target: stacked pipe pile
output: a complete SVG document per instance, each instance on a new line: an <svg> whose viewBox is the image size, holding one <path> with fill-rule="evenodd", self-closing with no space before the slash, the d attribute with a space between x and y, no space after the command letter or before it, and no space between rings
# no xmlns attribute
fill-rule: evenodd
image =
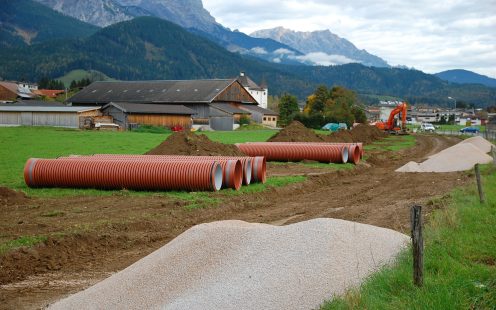
<svg viewBox="0 0 496 310"><path fill-rule="evenodd" d="M244 182L247 186L251 182L266 182L266 163L264 157L232 157L143 155L123 155L101 154L93 156L79 156L63 157L56 159L28 159L24 169L24 176L26 184L30 187L62 187L85 188L118 189L155 190L217 191L221 188L231 188L238 191Z"/></svg>
<svg viewBox="0 0 496 310"><path fill-rule="evenodd" d="M343 143L297 142L252 142L250 143L235 144L241 151L250 156L263 156L270 161L292 161L311 160L328 163L345 163L349 161L355 164L358 164L363 154L363 143Z"/></svg>
<svg viewBox="0 0 496 310"><path fill-rule="evenodd" d="M251 183L265 183L266 179L266 159L262 156L247 157L237 156L199 156L177 155L134 155L112 154L96 154L91 157L98 157L118 159L123 159L144 158L165 161L186 160L184 161L211 160L217 160L221 161L230 160L238 160L241 162L243 171L243 184L248 185Z"/></svg>

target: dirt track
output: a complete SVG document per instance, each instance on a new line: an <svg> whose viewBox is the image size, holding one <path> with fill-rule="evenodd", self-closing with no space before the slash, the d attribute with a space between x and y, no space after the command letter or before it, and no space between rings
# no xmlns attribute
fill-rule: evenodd
<svg viewBox="0 0 496 310"><path fill-rule="evenodd" d="M307 181L258 193L224 198L221 206L191 211L185 210L184 203L171 198L157 197L116 196L102 197L78 197L58 199L32 199L2 206L0 229L4 235L45 235L64 232L62 237L50 239L41 246L16 251L0 258L0 308L34 308L41 307L63 296L82 289L125 267L163 245L188 228L199 223L225 219L236 219L280 225L320 217L340 218L390 228L404 232L408 231L408 206L414 203L422 203L431 208L440 207L444 199L436 203L426 203L434 198L443 197L453 188L468 182L468 177L463 173L431 174L407 174L395 173L394 169L411 160L420 160L458 142L456 138L437 136L418 136L416 147L396 152L370 151L368 161L352 170L332 171L298 165L297 170L285 165L269 165L269 175L300 174L310 174Z"/></svg>

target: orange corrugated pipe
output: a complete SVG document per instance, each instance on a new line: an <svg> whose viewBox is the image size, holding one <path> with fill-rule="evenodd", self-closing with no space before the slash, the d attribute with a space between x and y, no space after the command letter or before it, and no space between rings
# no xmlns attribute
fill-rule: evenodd
<svg viewBox="0 0 496 310"><path fill-rule="evenodd" d="M141 161L141 160L152 161L217 161L221 166L223 174L223 183L222 188L231 188L235 190L239 190L241 186L243 178L243 173L241 161L237 159L219 158L220 159L208 158L203 159L193 156L177 156L151 155L136 155L102 154L91 156L80 156L64 157L67 158L75 158L83 160L97 160L101 159L112 160Z"/></svg>
<svg viewBox="0 0 496 310"><path fill-rule="evenodd" d="M317 145L311 144L274 143L270 142L261 142L259 143L250 143L236 144L237 147L244 153L250 156L264 156L267 160L282 161L291 161L312 160L321 162L346 163L348 160L348 148L342 146L322 144Z"/></svg>
<svg viewBox="0 0 496 310"><path fill-rule="evenodd" d="M348 149L349 157L349 161L355 164L358 164L360 160L363 156L363 143L359 142L355 143L323 142L269 142L273 144L278 144L282 145L287 144L294 144L317 145L334 145L338 146L347 147ZM258 144L261 142L248 142L248 144Z"/></svg>
<svg viewBox="0 0 496 310"><path fill-rule="evenodd" d="M200 162L186 161L165 162L140 160L132 161L97 159L91 160L74 158L68 159L43 159L31 158L26 163L24 170L24 177L26 184L30 187L61 187L84 188L115 189L156 190L165 190L218 191L222 186L222 169L219 163L214 161L204 161Z"/></svg>
<svg viewBox="0 0 496 310"><path fill-rule="evenodd" d="M241 160L244 167L243 172L243 183L246 185L257 182L262 183L266 183L266 159L262 156L246 157L248 156L198 156L176 155L133 155L115 154L117 156L143 156L174 157L181 158L179 157L190 158L219 159L236 159ZM102 156L113 155L113 154L96 154L92 156ZM249 170L251 165L251 172Z"/></svg>

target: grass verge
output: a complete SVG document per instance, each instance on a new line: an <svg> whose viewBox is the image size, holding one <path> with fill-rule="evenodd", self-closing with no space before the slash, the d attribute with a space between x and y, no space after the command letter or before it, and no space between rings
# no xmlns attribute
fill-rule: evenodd
<svg viewBox="0 0 496 310"><path fill-rule="evenodd" d="M370 150L380 150L397 151L415 146L416 140L416 135L410 135L398 136L392 135L368 145L364 146L365 151Z"/></svg>
<svg viewBox="0 0 496 310"><path fill-rule="evenodd" d="M13 240L2 243L0 243L0 255L1 255L9 251L22 247L31 247L39 243L43 242L47 240L47 237L43 236L23 236Z"/></svg>
<svg viewBox="0 0 496 310"><path fill-rule="evenodd" d="M412 284L412 266L411 249L402 253L394 266L384 268L365 281L360 288L350 290L344 295L324 304L321 309L496 309L496 228L496 168L485 166L483 170L483 183L487 200L486 204L480 204L475 183L468 188L455 190L452 195L452 202L445 208L434 211L430 216L424 232L424 286L419 289Z"/></svg>

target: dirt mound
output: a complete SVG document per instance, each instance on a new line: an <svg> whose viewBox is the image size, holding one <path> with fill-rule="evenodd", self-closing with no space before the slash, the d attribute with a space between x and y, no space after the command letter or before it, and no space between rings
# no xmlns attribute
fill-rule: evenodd
<svg viewBox="0 0 496 310"><path fill-rule="evenodd" d="M229 145L211 141L208 137L202 134L198 135L191 132L176 132L169 136L166 140L156 147L144 154L147 155L187 155L210 156L245 156L235 145Z"/></svg>
<svg viewBox="0 0 496 310"><path fill-rule="evenodd" d="M339 130L327 136L322 136L325 140L325 142L339 142L346 143L359 142L363 142L361 141L354 141L354 140L350 131L346 130Z"/></svg>
<svg viewBox="0 0 496 310"><path fill-rule="evenodd" d="M388 135L379 129L377 127L363 124L360 124L356 126L350 131L353 141L353 142L357 142L370 143L383 138L387 136Z"/></svg>
<svg viewBox="0 0 496 310"><path fill-rule="evenodd" d="M268 138L268 142L324 142L324 140L321 136L317 134L311 129L305 127L301 122L297 121L293 121L287 126L269 139Z"/></svg>
<svg viewBox="0 0 496 310"><path fill-rule="evenodd" d="M15 191L5 187L0 187L0 205L7 204L16 204L24 202L28 199L24 193Z"/></svg>

